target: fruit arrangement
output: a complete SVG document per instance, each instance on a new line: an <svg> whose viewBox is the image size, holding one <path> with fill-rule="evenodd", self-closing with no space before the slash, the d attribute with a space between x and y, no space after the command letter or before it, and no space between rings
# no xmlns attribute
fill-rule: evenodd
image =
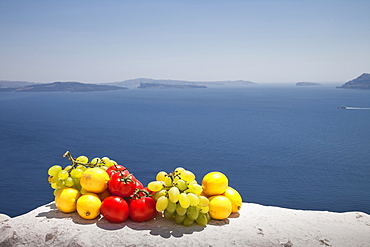
<svg viewBox="0 0 370 247"><path fill-rule="evenodd" d="M178 224L190 226L196 223L201 226L205 226L211 219L221 220L227 218L231 213L239 211L242 204L242 199L239 193L228 185L228 178L220 172L211 172L204 176L201 185L197 183L195 175L190 171L180 167L169 173L162 171L157 173L156 180L151 182L145 187L128 169L107 157L95 158L90 161L86 156L72 157L68 150L63 156L69 158L72 164L63 168L59 165L52 165L48 171L48 181L54 190L55 202L57 209L64 213L77 212L83 219L93 219L101 215L111 223L121 223L129 218L134 221L141 222L153 219L159 211L166 218L173 219Z"/></svg>

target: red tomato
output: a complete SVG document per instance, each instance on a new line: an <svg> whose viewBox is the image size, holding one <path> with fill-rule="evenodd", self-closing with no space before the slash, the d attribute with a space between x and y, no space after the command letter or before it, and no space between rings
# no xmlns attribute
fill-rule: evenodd
<svg viewBox="0 0 370 247"><path fill-rule="evenodd" d="M110 196L106 198L102 202L101 206L100 211L105 218L110 222L115 223L121 223L125 221L128 217L129 213L129 207L127 203L123 198L116 196Z"/></svg>
<svg viewBox="0 0 370 247"><path fill-rule="evenodd" d="M133 175L131 173L132 181L133 179L136 183L136 187L139 189L144 189L144 187L142 183Z"/></svg>
<svg viewBox="0 0 370 247"><path fill-rule="evenodd" d="M133 221L140 222L147 221L153 219L157 212L156 209L156 203L153 198L149 197L144 197L131 201L129 209L129 216Z"/></svg>
<svg viewBox="0 0 370 247"><path fill-rule="evenodd" d="M123 178L119 172L114 174L113 174L109 181L108 186L109 190L113 195L120 196L124 198L129 198L134 192L136 188L136 182L128 176L124 176Z"/></svg>
<svg viewBox="0 0 370 247"><path fill-rule="evenodd" d="M110 178L113 174L118 172L119 170L123 172L123 174L127 176L128 174L129 176L129 172L124 166L120 165L113 165L109 167L106 171L108 174Z"/></svg>

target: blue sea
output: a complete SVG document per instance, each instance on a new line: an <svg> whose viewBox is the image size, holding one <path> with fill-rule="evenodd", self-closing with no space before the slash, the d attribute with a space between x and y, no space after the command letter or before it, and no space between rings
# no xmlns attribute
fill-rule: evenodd
<svg viewBox="0 0 370 247"><path fill-rule="evenodd" d="M194 172L199 183L204 175L211 171L222 171L229 179L229 185L238 190L246 202L297 209L314 210L325 210L338 212L359 211L370 213L370 109L361 109L370 107L370 91L338 89L333 86L309 87L283 86L256 86L243 88L211 88L203 89L129 90L103 92L71 93L67 92L39 93L3 92L0 97L0 212L13 217L27 212L54 199L53 192L47 181L47 169L54 164L69 165L68 159L61 157L68 149L74 157L85 155L90 158L107 156L126 166L140 180L145 184L155 179L156 173L162 170L169 172L180 165ZM341 105L355 107L350 109L337 109Z"/></svg>

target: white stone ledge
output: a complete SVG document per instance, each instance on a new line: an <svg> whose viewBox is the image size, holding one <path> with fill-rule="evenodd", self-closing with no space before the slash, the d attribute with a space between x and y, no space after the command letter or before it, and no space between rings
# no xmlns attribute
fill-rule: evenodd
<svg viewBox="0 0 370 247"><path fill-rule="evenodd" d="M52 202L23 215L12 218L5 217L0 224L0 246L130 246L252 246L282 246L286 247L293 246L346 246L370 246L370 215L360 212L334 213L335 212L295 210L249 203L244 203L240 213L231 215L229 219L222 221L213 220L205 227L201 227L195 224L190 227L178 225L172 220L159 217L149 222L138 223L128 220L121 224L108 223L104 218L92 220L84 220L75 213L65 214L58 211Z"/></svg>

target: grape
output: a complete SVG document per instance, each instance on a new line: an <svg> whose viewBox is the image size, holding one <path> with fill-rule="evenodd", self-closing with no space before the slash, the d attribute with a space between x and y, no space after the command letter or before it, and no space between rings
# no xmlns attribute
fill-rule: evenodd
<svg viewBox="0 0 370 247"><path fill-rule="evenodd" d="M63 168L59 165L55 165L51 167L48 169L48 175L53 176L57 176L58 174L62 169Z"/></svg>
<svg viewBox="0 0 370 247"><path fill-rule="evenodd" d="M169 218L169 219L174 217L175 216L175 212L170 212L166 209L164 212L164 216L165 218Z"/></svg>
<svg viewBox="0 0 370 247"><path fill-rule="evenodd" d="M102 157L101 160L102 163L106 164L106 162L110 162L110 158L108 157Z"/></svg>
<svg viewBox="0 0 370 247"><path fill-rule="evenodd" d="M75 168L77 169L81 169L79 170L85 171L87 168L86 167L82 165L79 165Z"/></svg>
<svg viewBox="0 0 370 247"><path fill-rule="evenodd" d="M152 197L155 201L157 201L159 197L160 198L162 196L168 195L167 194L167 190L163 189L164 190L161 190L155 193Z"/></svg>
<svg viewBox="0 0 370 247"><path fill-rule="evenodd" d="M190 206L187 210L187 217L188 217L193 220L196 220L198 218L199 214L199 210L198 208L194 206Z"/></svg>
<svg viewBox="0 0 370 247"><path fill-rule="evenodd" d="M181 167L177 167L173 172L169 173L161 171L156 174L156 180L149 183L147 187L150 190L155 192L152 197L156 202L156 210L159 212L163 212L164 218L174 218L177 224L182 224L186 226L190 226L197 220L198 225L205 226L209 221L207 217L210 217L208 213L209 209L209 202L208 198L204 196L200 196L203 187L196 182L194 173Z"/></svg>
<svg viewBox="0 0 370 247"><path fill-rule="evenodd" d="M72 177L68 177L65 181L65 185L68 187L72 187L74 185L74 181Z"/></svg>
<svg viewBox="0 0 370 247"><path fill-rule="evenodd" d="M111 160L107 160L105 161L104 162L105 166L108 168L114 165L114 164Z"/></svg>
<svg viewBox="0 0 370 247"><path fill-rule="evenodd" d="M203 207L210 205L209 204L209 199L207 197L203 196L199 196L199 201L198 206Z"/></svg>
<svg viewBox="0 0 370 247"><path fill-rule="evenodd" d="M176 210L177 204L170 201L169 200L166 210L167 211L171 213L175 212Z"/></svg>
<svg viewBox="0 0 370 247"><path fill-rule="evenodd" d="M69 176L69 175L68 171L64 170L63 170L58 173L58 177L60 180L64 180L68 178Z"/></svg>
<svg viewBox="0 0 370 247"><path fill-rule="evenodd" d="M81 188L80 191L81 195L83 195L87 193L87 191L85 189Z"/></svg>
<svg viewBox="0 0 370 247"><path fill-rule="evenodd" d="M191 226L194 222L195 221L186 216L182 223L183 225L187 227Z"/></svg>
<svg viewBox="0 0 370 247"><path fill-rule="evenodd" d="M205 207L200 207L200 209L199 209L201 213L208 213L209 211L209 206L203 206Z"/></svg>
<svg viewBox="0 0 370 247"><path fill-rule="evenodd" d="M168 174L164 171L161 171L157 173L156 178L157 181L165 181L165 179L167 175Z"/></svg>
<svg viewBox="0 0 370 247"><path fill-rule="evenodd" d="M95 158L93 158L90 163L95 166L97 166L100 162L101 164L101 159L97 157Z"/></svg>
<svg viewBox="0 0 370 247"><path fill-rule="evenodd" d="M65 187L65 183L64 180L58 180L56 183L57 188L60 189L64 188Z"/></svg>
<svg viewBox="0 0 370 247"><path fill-rule="evenodd" d="M153 181L148 184L148 189L155 192L162 190L164 186L164 182L162 181Z"/></svg>
<svg viewBox="0 0 370 247"><path fill-rule="evenodd" d="M187 192L193 193L197 195L200 195L202 191L202 186L198 184L190 184L189 183Z"/></svg>
<svg viewBox="0 0 370 247"><path fill-rule="evenodd" d="M195 181L195 175L190 171L186 170L182 172L181 173L181 177L184 181L189 182L193 181L194 179Z"/></svg>
<svg viewBox="0 0 370 247"><path fill-rule="evenodd" d="M49 184L50 183L54 183L58 180L58 176L57 175L55 176L49 176L48 179Z"/></svg>
<svg viewBox="0 0 370 247"><path fill-rule="evenodd" d="M189 193L187 194L190 202L190 206L195 206L199 204L199 197L196 195L192 193Z"/></svg>
<svg viewBox="0 0 370 247"><path fill-rule="evenodd" d="M64 170L63 170L59 172L58 175L58 179L60 180L64 180L68 178L69 176L69 175L68 171Z"/></svg>
<svg viewBox="0 0 370 247"><path fill-rule="evenodd" d="M108 167L104 165L102 166L99 167L99 168L105 171L109 168Z"/></svg>
<svg viewBox="0 0 370 247"><path fill-rule="evenodd" d="M177 180L176 183L176 187L181 191L183 191L187 189L187 185L185 181L180 179L181 180Z"/></svg>
<svg viewBox="0 0 370 247"><path fill-rule="evenodd" d="M74 186L72 186L78 190L81 190L80 179L73 178L74 182Z"/></svg>
<svg viewBox="0 0 370 247"><path fill-rule="evenodd" d="M195 180L193 180L188 183L190 184L197 184L199 183Z"/></svg>
<svg viewBox="0 0 370 247"><path fill-rule="evenodd" d="M182 167L177 167L174 172L177 174L175 175L179 175L184 171L186 170Z"/></svg>
<svg viewBox="0 0 370 247"><path fill-rule="evenodd" d="M168 176L167 175L164 179L164 182L166 186L171 186L172 184L172 178Z"/></svg>
<svg viewBox="0 0 370 247"><path fill-rule="evenodd" d="M179 201L180 205L184 208L188 208L190 204L190 200L187 194L185 193L181 193L179 196Z"/></svg>
<svg viewBox="0 0 370 247"><path fill-rule="evenodd" d="M73 178L77 178L77 179L81 178L83 171L82 169L76 168L77 169L73 169L70 174L71 177Z"/></svg>
<svg viewBox="0 0 370 247"><path fill-rule="evenodd" d="M69 165L65 167L64 170L68 171L72 169L72 167L73 166Z"/></svg>
<svg viewBox="0 0 370 247"><path fill-rule="evenodd" d="M88 163L88 158L85 156L80 156L76 158L76 162L77 161L81 163Z"/></svg>
<svg viewBox="0 0 370 247"><path fill-rule="evenodd" d="M197 220L196 218L196 223L200 226L207 226L205 225L209 222L208 221L206 214L200 213L199 214Z"/></svg>
<svg viewBox="0 0 370 247"><path fill-rule="evenodd" d="M56 183L51 183L51 188L56 189L58 188Z"/></svg>
<svg viewBox="0 0 370 247"><path fill-rule="evenodd" d="M187 211L187 209L182 207L180 204L177 204L176 211L177 214L180 215L185 215Z"/></svg>
<svg viewBox="0 0 370 247"><path fill-rule="evenodd" d="M55 189L53 193L55 197L57 194L60 190L61 189L59 189Z"/></svg>
<svg viewBox="0 0 370 247"><path fill-rule="evenodd" d="M156 210L159 212L163 211L167 208L168 204L168 200L169 201L167 197L166 196L162 196L159 198L158 199L156 203Z"/></svg>
<svg viewBox="0 0 370 247"><path fill-rule="evenodd" d="M171 202L176 203L179 199L180 192L178 188L176 187L171 187L168 192L169 198Z"/></svg>
<svg viewBox="0 0 370 247"><path fill-rule="evenodd" d="M182 224L184 220L186 217L185 213L184 215L180 215L176 214L175 217L175 222L178 224Z"/></svg>

